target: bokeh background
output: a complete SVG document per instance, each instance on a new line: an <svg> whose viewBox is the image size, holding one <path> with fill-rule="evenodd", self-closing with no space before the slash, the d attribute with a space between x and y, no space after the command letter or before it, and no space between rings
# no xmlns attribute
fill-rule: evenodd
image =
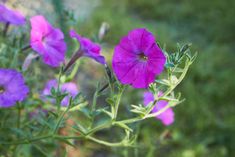
<svg viewBox="0 0 235 157"><path fill-rule="evenodd" d="M197 59L191 68L186 78L177 89L187 99L184 103L174 108L176 121L172 126L165 127L158 121L154 119L148 120L138 125L138 130L140 134L138 141L141 146L139 149L127 148L109 148L96 145L84 145L80 143L77 148L70 151L71 156L112 157L124 156L129 157L135 156L144 157L235 157L235 43L235 0L125 0L15 0L5 0L7 5L20 10L29 17L38 14L43 14L55 25L62 28L63 32L68 34L69 28L74 28L80 33L85 36L95 39L102 23L104 22L108 23L110 27L109 31L102 41L104 55L111 61L113 51L112 49L122 36L127 34L129 30L139 27L144 27L154 33L159 44L166 46L167 51L174 52L176 49L176 44L192 43L192 50L199 53ZM85 92L87 97L91 97L97 82L102 77L103 69L98 67L96 63L84 63L79 71L78 79L80 90ZM123 101L135 104L141 103L142 96L140 91L129 89ZM122 110L128 109L127 103L122 103ZM104 136L112 136L114 133L106 131ZM73 42L67 39L68 43L73 47ZM69 56L72 52L72 48L69 47ZM164 136L161 141L158 139Z"/></svg>

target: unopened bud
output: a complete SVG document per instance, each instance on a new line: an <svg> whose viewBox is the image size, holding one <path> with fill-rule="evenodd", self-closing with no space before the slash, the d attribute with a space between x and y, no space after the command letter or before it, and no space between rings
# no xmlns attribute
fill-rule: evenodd
<svg viewBox="0 0 235 157"><path fill-rule="evenodd" d="M103 40L104 36L105 36L110 28L110 25L108 23L104 22L103 22L100 28L99 32L98 37L100 41Z"/></svg>

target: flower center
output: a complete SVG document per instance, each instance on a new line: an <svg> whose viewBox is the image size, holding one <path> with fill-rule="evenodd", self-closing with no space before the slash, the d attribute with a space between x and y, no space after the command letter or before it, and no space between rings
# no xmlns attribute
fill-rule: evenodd
<svg viewBox="0 0 235 157"><path fill-rule="evenodd" d="M46 41L48 37L51 33L50 32L42 36L42 42L45 43L46 43Z"/></svg>
<svg viewBox="0 0 235 157"><path fill-rule="evenodd" d="M144 55L146 54L142 53L139 55L139 59L143 61L145 61L149 58L146 56Z"/></svg>
<svg viewBox="0 0 235 157"><path fill-rule="evenodd" d="M42 38L42 42L45 43L46 41L46 36L43 36Z"/></svg>
<svg viewBox="0 0 235 157"><path fill-rule="evenodd" d="M0 86L0 94L2 94L5 90L6 89L2 86Z"/></svg>

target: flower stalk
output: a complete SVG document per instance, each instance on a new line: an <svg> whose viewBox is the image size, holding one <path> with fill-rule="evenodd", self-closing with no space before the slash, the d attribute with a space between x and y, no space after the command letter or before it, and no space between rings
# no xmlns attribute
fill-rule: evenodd
<svg viewBox="0 0 235 157"><path fill-rule="evenodd" d="M80 49L76 52L75 53L72 57L68 63L65 67L63 71L64 72L66 72L79 58L82 57L83 53Z"/></svg>
<svg viewBox="0 0 235 157"><path fill-rule="evenodd" d="M11 22L7 22L4 27L3 33L3 37L6 37L8 29L9 29L10 23Z"/></svg>
<svg viewBox="0 0 235 157"><path fill-rule="evenodd" d="M124 92L125 88L126 87L121 85L119 88L119 91L117 95L115 100L115 104L112 106L111 105L113 115L112 118L114 120L116 120L118 112L119 107L123 92Z"/></svg>

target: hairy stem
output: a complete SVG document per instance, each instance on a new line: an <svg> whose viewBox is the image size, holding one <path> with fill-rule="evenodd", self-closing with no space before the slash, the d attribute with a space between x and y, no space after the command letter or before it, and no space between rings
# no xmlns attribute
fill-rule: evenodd
<svg viewBox="0 0 235 157"><path fill-rule="evenodd" d="M19 129L20 128L21 120L21 107L20 103L17 103L17 128Z"/></svg>
<svg viewBox="0 0 235 157"><path fill-rule="evenodd" d="M80 49L76 52L75 53L72 57L68 63L65 67L63 71L64 72L66 72L77 60L78 59L81 57L82 57L83 53L84 52L80 51Z"/></svg>
<svg viewBox="0 0 235 157"><path fill-rule="evenodd" d="M117 116L120 103L122 95L125 89L125 86L121 86L117 95L116 101L114 105L113 107L112 105L112 111L113 115L112 119L115 120Z"/></svg>
<svg viewBox="0 0 235 157"><path fill-rule="evenodd" d="M87 136L86 138L94 142L107 146L112 147L116 147L125 146L124 143L121 142L113 143L101 140L98 139L91 136Z"/></svg>
<svg viewBox="0 0 235 157"><path fill-rule="evenodd" d="M68 112L69 108L68 106L67 109L63 112L62 113L58 119L57 123L56 124L54 129L53 134L56 134L62 121L63 120L66 113Z"/></svg>
<svg viewBox="0 0 235 157"><path fill-rule="evenodd" d="M10 23L8 21L5 25L3 32L3 37L6 37L8 29L9 29Z"/></svg>
<svg viewBox="0 0 235 157"><path fill-rule="evenodd" d="M26 144L30 144L31 142L35 142L40 140L47 139L52 137L52 135L44 135L46 136L41 136L30 139L22 140L23 141L9 142L0 142L0 144L5 145L15 145Z"/></svg>
<svg viewBox="0 0 235 157"><path fill-rule="evenodd" d="M113 122L115 123L119 123L128 124L137 122L145 119L148 118L154 117L159 115L164 112L169 108L171 107L168 105L163 108L157 112L150 114L149 114L155 105L158 101L164 99L164 97L165 97L171 93L181 82L185 76L189 68L190 64L189 62L186 62L186 64L182 74L180 76L177 82L178 83L176 83L168 88L168 90L164 92L164 94L160 97L154 100L154 103L153 101L152 105L146 115L147 116L141 117L137 117L125 120Z"/></svg>

